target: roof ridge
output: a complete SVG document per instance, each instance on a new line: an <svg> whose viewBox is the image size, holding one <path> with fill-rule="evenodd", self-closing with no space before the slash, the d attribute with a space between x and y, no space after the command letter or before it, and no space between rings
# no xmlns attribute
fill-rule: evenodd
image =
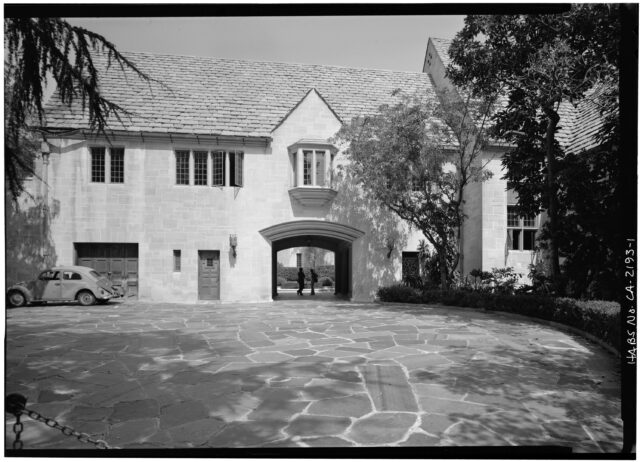
<svg viewBox="0 0 640 462"><path fill-rule="evenodd" d="M158 53L142 51L121 51L119 52L124 55L142 55L162 57L189 58L224 61L231 62L250 63L279 64L300 67L320 67L336 69L343 69L369 71L375 71L402 74L412 74L419 75L424 73L421 71L409 71L377 68L357 67L343 66L326 64L304 63L280 61L252 60L247 59L227 58L212 56L186 55L182 54Z"/></svg>

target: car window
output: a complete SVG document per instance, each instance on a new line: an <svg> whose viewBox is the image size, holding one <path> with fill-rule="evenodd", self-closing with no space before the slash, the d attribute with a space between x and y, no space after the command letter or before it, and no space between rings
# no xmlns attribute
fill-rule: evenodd
<svg viewBox="0 0 640 462"><path fill-rule="evenodd" d="M90 275L94 276L96 278L100 278L102 277L99 273L94 270L92 270L91 272L90 270Z"/></svg>
<svg viewBox="0 0 640 462"><path fill-rule="evenodd" d="M70 271L64 271L63 274L63 279L66 280L80 280L82 279L80 274Z"/></svg>
<svg viewBox="0 0 640 462"><path fill-rule="evenodd" d="M59 275L58 271L47 270L47 271L42 272L39 277L39 279L45 281L58 279Z"/></svg>

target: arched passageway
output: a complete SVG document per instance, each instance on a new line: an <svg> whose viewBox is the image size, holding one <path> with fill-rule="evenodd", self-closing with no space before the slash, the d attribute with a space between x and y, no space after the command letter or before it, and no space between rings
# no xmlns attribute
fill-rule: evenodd
<svg viewBox="0 0 640 462"><path fill-rule="evenodd" d="M275 225L260 231L264 238L270 242L272 249L272 296L277 297L277 255L279 251L295 247L317 247L333 252L335 256L335 294L351 298L352 290L352 242L365 234L361 231L352 227L336 223L316 220L299 220Z"/></svg>

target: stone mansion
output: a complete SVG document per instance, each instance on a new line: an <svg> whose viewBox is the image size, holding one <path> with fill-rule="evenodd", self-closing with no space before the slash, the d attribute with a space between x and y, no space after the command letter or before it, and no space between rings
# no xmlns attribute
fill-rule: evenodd
<svg viewBox="0 0 640 462"><path fill-rule="evenodd" d="M420 73L301 64L257 62L201 57L124 53L141 70L156 80L147 83L113 65L100 81L105 95L129 111L120 123L111 124L107 139L88 131L86 115L78 107L66 108L54 94L46 109L46 141L37 169L42 180L28 179L27 190L46 206L45 244L47 265L88 265L126 286L128 296L148 300L183 302L210 301L269 301L277 294L276 265L278 251L302 247L318 247L333 252L336 269L335 291L353 300L372 300L378 287L400 281L404 266L415 260L421 235L377 204L365 199L357 187L336 172L345 159L332 139L341 126L357 116L374 112L381 104L393 102L395 88L437 99L437 90L451 87L444 74L448 60L446 40L429 39L423 69ZM486 182L470 184L466 199L462 272L511 266L525 275L534 256L533 247L540 220L519 218L509 208L514 199L502 178L500 157L506 146L488 146L482 157L494 175ZM7 258L7 283L32 276L39 268L25 268L25 258ZM33 238L33 233L24 233L19 222L6 222L9 241ZM31 199L24 198L22 206L28 209Z"/></svg>

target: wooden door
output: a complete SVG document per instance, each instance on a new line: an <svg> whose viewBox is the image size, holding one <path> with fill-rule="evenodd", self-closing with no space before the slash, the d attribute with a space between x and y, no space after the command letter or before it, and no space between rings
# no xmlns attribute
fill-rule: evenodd
<svg viewBox="0 0 640 462"><path fill-rule="evenodd" d="M201 300L220 300L220 251L199 251L198 291L198 298Z"/></svg>

